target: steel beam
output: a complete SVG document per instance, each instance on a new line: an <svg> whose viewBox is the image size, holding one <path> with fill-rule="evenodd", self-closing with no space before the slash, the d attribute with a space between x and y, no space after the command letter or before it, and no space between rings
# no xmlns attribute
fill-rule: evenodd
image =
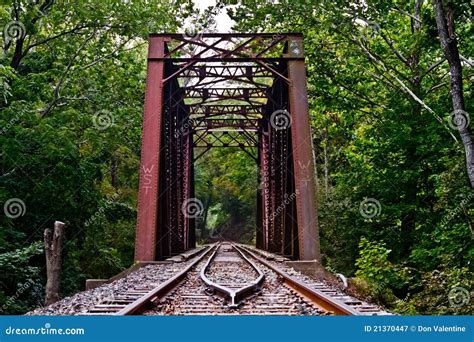
<svg viewBox="0 0 474 342"><path fill-rule="evenodd" d="M291 128L292 138L292 152L294 168L296 200L298 232L299 250L299 260L320 260L320 252L318 218L317 218L314 174L314 167L312 143L308 110L308 98L306 82L306 75L304 61L300 60L294 61L292 60L288 62L288 75L290 80L289 93L290 112L292 120ZM294 37L297 43L302 47L302 41L301 37Z"/></svg>
<svg viewBox="0 0 474 342"><path fill-rule="evenodd" d="M149 39L148 65L144 109L140 172L138 200L135 252L135 261L154 261L156 254L156 240L158 205L158 186L160 158L161 136L162 109L163 101L163 84L164 62L160 60L164 55L164 37L151 36Z"/></svg>
<svg viewBox="0 0 474 342"><path fill-rule="evenodd" d="M257 246L295 259L308 260L319 259L319 239L317 219L312 144L309 122L302 35L298 34L203 34L193 39L181 34L150 35L147 84L145 101L135 257L138 262L162 259L193 247L195 243L195 220L184 216L182 208L186 200L194 197L194 177L193 162L212 148L239 147L260 165L261 186L257 191ZM271 116L276 111L289 111L293 124L283 131L271 125ZM236 63L225 64L228 60ZM194 148L198 149L194 157Z"/></svg>

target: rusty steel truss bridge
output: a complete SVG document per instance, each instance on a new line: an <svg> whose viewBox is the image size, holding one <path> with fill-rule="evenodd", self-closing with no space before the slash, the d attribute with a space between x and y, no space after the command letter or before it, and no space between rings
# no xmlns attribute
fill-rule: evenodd
<svg viewBox="0 0 474 342"><path fill-rule="evenodd" d="M135 251L135 261L152 261L164 259L195 247L195 217L190 217L181 209L194 195L194 176L193 163L212 148L234 147L240 148L256 161L259 169L256 216L256 247L297 260L319 260L319 238L316 208L313 149L309 120L303 42L303 36L297 33L277 34L225 34L205 33L191 36L186 34L152 34L149 39L148 66L145 98Z"/></svg>

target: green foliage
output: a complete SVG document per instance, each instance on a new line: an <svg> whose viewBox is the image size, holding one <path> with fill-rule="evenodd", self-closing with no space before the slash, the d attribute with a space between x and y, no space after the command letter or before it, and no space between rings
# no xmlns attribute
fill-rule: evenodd
<svg viewBox="0 0 474 342"><path fill-rule="evenodd" d="M36 258L43 253L43 244L40 242L36 242L26 247L12 251L0 254L0 272L2 276L0 283L0 314L16 314L25 310L32 306L38 304L37 297L41 298L43 288L41 284L42 280L40 267L32 266L32 259Z"/></svg>
<svg viewBox="0 0 474 342"><path fill-rule="evenodd" d="M416 314L421 312L442 315L468 315L472 314L474 307L472 300L472 289L474 285L473 279L470 275L472 274L468 268L459 268L446 266L446 264L442 264L435 270L422 273L420 279L410 284L410 293L406 300L398 303L396 310L402 314ZM451 297L452 303L449 300Z"/></svg>
<svg viewBox="0 0 474 342"><path fill-rule="evenodd" d="M255 214L257 179L257 164L245 152L237 148L223 148L219 149L212 149L203 156L196 164L195 176L196 180L196 196L204 203L205 215L199 226L201 240L204 241L215 238L225 238L248 243L252 242L255 234Z"/></svg>
<svg viewBox="0 0 474 342"><path fill-rule="evenodd" d="M433 305L427 305L420 293L432 298L438 285L437 271L444 275L445 284L454 283L452 272L465 270L467 278L472 278L474 196L467 179L464 153L458 132L447 125L452 106L449 91L449 68L441 50L431 2L371 1L366 5L341 1L280 1L275 4L262 0L252 0L228 9L228 13L236 22L235 30L247 32L302 32L304 36L310 111L318 179L319 220L324 264L347 275L357 275L361 283L366 282L371 295L381 302L397 307L410 306L405 312L428 314L442 312ZM461 56L472 56L474 46L469 22L470 10L468 0L463 0L455 4L456 31ZM361 215L361 203L368 198L377 199L381 210L371 218ZM465 62L463 72L465 99L472 98L472 67ZM472 102L466 101L467 112L472 113L474 108ZM464 312L452 308L451 312Z"/></svg>
<svg viewBox="0 0 474 342"><path fill-rule="evenodd" d="M356 260L356 265L358 269L355 275L363 278L367 281L374 284L381 283L385 281L390 282L399 280L395 277L394 265L387 259L391 251L385 247L383 243L370 242L366 238L362 238L360 244L360 257Z"/></svg>
<svg viewBox="0 0 474 342"><path fill-rule="evenodd" d="M265 0L248 0L226 9L236 23L237 32L300 32L304 33L310 111L318 179L319 219L324 263L337 272L355 276L373 297L403 313L472 313L472 306L455 307L448 303L447 291L456 286L472 289L474 195L465 178L464 152L455 131L448 127L450 108L448 64L442 59L431 3L424 2L416 14L412 2L375 0L366 6L339 0L283 0L275 4ZM214 26L213 18L196 18L191 0L113 1L59 1L45 7L46 1L21 1L0 5L0 23L3 28L14 20L24 24L24 40L6 40L2 34L0 64L0 205L15 197L25 202L25 213L17 218L0 215L0 305L10 313L21 313L38 305L41 295L24 289L24 284L39 291L44 283L44 261L34 241L41 241L44 229L57 220L66 222L62 295L79 291L86 278L107 278L132 263L146 56L146 38L149 32L176 31L187 17L201 27ZM216 234L246 242L253 240L257 176L256 163L240 150L220 149L208 152L196 165L196 195L205 205L206 219L197 224L203 241ZM456 30L461 56L472 56L474 48L468 0L455 2ZM370 197L379 201L381 210L373 218L361 215L360 203ZM472 67L466 63L463 71L465 99L472 99ZM473 114L473 102L466 101L466 111Z"/></svg>
<svg viewBox="0 0 474 342"><path fill-rule="evenodd" d="M368 285L369 294L374 298L383 304L393 306L397 299L394 293L399 293L408 287L410 278L406 269L392 263L389 259L390 250L386 248L384 243L372 242L363 237L359 245L360 249L359 251L360 255L355 264L357 268L355 276L364 280Z"/></svg>
<svg viewBox="0 0 474 342"><path fill-rule="evenodd" d="M85 278L108 278L134 263L133 255L136 197L139 173L139 160L147 49L146 40L150 32L176 31L182 21L192 10L191 1L185 0L170 2L165 0L139 1L54 1L31 1L23 0L0 5L0 22L3 32L14 20L24 25L23 39L8 39L4 33L0 42L3 49L0 59L0 203L2 207L7 200L18 197L26 204L24 214L16 218L0 215L0 253L15 253L24 250L34 241L42 240L44 229L51 227L56 219L66 223L61 295L65 296L83 289ZM37 284L44 284L44 258L32 257L24 268L25 261L17 260L10 265L22 274L0 272L0 279L4 292L0 297L0 307L15 292L19 284L30 278ZM21 300L8 307L9 312L22 313L40 304L42 296L33 291L25 291L21 296ZM32 269L40 272L33 276Z"/></svg>

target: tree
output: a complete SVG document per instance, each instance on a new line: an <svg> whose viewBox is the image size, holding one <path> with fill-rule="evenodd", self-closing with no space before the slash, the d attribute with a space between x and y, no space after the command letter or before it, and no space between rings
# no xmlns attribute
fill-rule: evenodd
<svg viewBox="0 0 474 342"><path fill-rule="evenodd" d="M461 175L465 172L463 152L455 132L442 116L451 111L449 92L449 64L439 47L433 8L427 1L390 1L376 0L368 2L285 0L273 4L263 0L243 1L239 6L226 7L223 0L221 5L236 22L234 29L247 32L302 32L304 36L310 108L318 175L325 175L319 178L319 209L323 263L329 268L347 275L354 275L371 284L371 289L380 289L397 297L388 296L386 304L396 307L403 313L414 307L418 313L446 312L443 308L425 304L417 294L421 291L431 298L441 298L448 305L448 290L440 297L434 273L442 271L444 284L466 286L472 273L463 273L474 253L471 230L474 205L471 188ZM387 259L394 269L403 273L389 279L372 279L369 275L383 256L377 248L365 248L365 246L384 246ZM472 46L468 16L459 16L457 29L460 55L472 55ZM468 81L472 76L472 68L466 68L464 77ZM398 276L405 279L403 284L395 280ZM466 1L461 8L468 8Z"/></svg>
<svg viewBox="0 0 474 342"><path fill-rule="evenodd" d="M445 6L442 0L433 0L433 4L440 43L441 47L450 67L451 90L451 95L453 107L452 119L460 134L465 151L468 177L472 188L474 188L474 144L469 123L469 115L465 110L463 87L463 80L461 59L458 48L458 44L456 35L455 22L456 15L453 1L445 1Z"/></svg>
<svg viewBox="0 0 474 342"><path fill-rule="evenodd" d="M133 263L133 255L136 197L138 182L140 144L146 64L146 40L149 33L165 31L175 32L192 9L192 1L182 0L172 2L164 0L141 1L28 1L15 0L7 4L0 5L0 21L3 33L1 43L4 52L0 57L0 206L12 199L20 199L24 204L24 210L17 217L0 214L0 255L12 255L41 239L44 228L53 225L54 219L66 222L60 297L83 289L85 278L106 278L116 274ZM1 272L0 284L5 283L8 288L0 287L0 302L15 294L15 288L28 280L26 271L13 280L10 272ZM27 291L14 303L7 303L5 310L10 313L22 313L36 305L39 298L37 292ZM44 258L36 256L29 259L30 267L37 267L34 283L46 283Z"/></svg>

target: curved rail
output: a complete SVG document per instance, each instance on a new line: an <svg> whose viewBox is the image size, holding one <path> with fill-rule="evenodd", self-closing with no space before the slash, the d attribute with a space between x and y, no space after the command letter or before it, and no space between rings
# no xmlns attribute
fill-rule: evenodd
<svg viewBox="0 0 474 342"><path fill-rule="evenodd" d="M256 255L247 249L241 246L233 246L242 253L246 253L256 260L272 270L284 279L284 283L303 296L309 299L318 306L324 310L332 312L337 315L360 315L362 314L340 301L327 295L322 292L308 286L301 281L290 275L264 259Z"/></svg>
<svg viewBox="0 0 474 342"><path fill-rule="evenodd" d="M264 280L265 276L263 272L248 258L235 245L231 245L240 255L259 275L257 279L249 283L249 284L238 289L232 289L225 286L219 284L210 280L205 274L210 265L212 261L215 257L218 251L219 247L217 248L208 260L200 272L200 276L203 281L210 287L219 292L225 296L229 297L231 301L229 307L233 308L238 307L238 303L244 296L246 293L253 292L258 289Z"/></svg>
<svg viewBox="0 0 474 342"><path fill-rule="evenodd" d="M149 303L158 297L162 297L173 289L185 278L186 274L204 258L208 253L214 249L217 249L218 246L212 246L207 248L204 252L194 260L181 271L177 274L165 282L161 284L138 299L131 303L126 306L113 315L129 315L136 314L144 310Z"/></svg>

